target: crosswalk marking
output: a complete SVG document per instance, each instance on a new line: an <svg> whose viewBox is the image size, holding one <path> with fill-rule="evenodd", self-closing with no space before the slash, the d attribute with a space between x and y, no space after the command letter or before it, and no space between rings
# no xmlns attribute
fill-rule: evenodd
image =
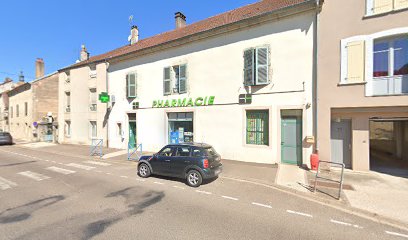
<svg viewBox="0 0 408 240"><path fill-rule="evenodd" d="M1 177L0 178L0 189L3 190L9 189L13 187L13 186L17 186L17 184L13 182L8 180Z"/></svg>
<svg viewBox="0 0 408 240"><path fill-rule="evenodd" d="M55 172L61 173L65 175L71 174L76 172L74 171L65 169L53 166L52 167L48 167L47 169Z"/></svg>
<svg viewBox="0 0 408 240"><path fill-rule="evenodd" d="M17 174L28 177L37 181L41 181L47 179L51 178L50 177L37 173L29 171L24 171L26 172L20 172Z"/></svg>
<svg viewBox="0 0 408 240"><path fill-rule="evenodd" d="M95 161L86 161L83 163L93 164L94 165L105 166L109 166L112 164L108 163Z"/></svg>
<svg viewBox="0 0 408 240"><path fill-rule="evenodd" d="M85 165L73 163L69 163L71 164L66 164L66 166L74 167L77 168L87 170L91 170L95 168L95 167Z"/></svg>

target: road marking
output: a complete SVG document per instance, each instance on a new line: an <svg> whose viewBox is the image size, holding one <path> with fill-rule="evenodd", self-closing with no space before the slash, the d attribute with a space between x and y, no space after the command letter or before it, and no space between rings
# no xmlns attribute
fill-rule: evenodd
<svg viewBox="0 0 408 240"><path fill-rule="evenodd" d="M231 197L227 196L222 196L222 198L231 200L238 201L238 198Z"/></svg>
<svg viewBox="0 0 408 240"><path fill-rule="evenodd" d="M164 183L158 182L154 182L155 184L164 185Z"/></svg>
<svg viewBox="0 0 408 240"><path fill-rule="evenodd" d="M173 186L173 188L175 188L179 189L184 190L185 188L178 186Z"/></svg>
<svg viewBox="0 0 408 240"><path fill-rule="evenodd" d="M47 162L49 162L49 160L44 160Z"/></svg>
<svg viewBox="0 0 408 240"><path fill-rule="evenodd" d="M119 176L122 178L130 178L127 176Z"/></svg>
<svg viewBox="0 0 408 240"><path fill-rule="evenodd" d="M144 182L147 180L141 179L136 179L138 178L134 179L137 181Z"/></svg>
<svg viewBox="0 0 408 240"><path fill-rule="evenodd" d="M401 237L408 238L408 235L397 233L395 232L385 231L387 234Z"/></svg>
<svg viewBox="0 0 408 240"><path fill-rule="evenodd" d="M208 195L211 195L213 193L204 191L198 190L196 190L196 192Z"/></svg>
<svg viewBox="0 0 408 240"><path fill-rule="evenodd" d="M91 161L84 161L84 163L93 164L93 165L106 166L111 166L111 164L103 162Z"/></svg>
<svg viewBox="0 0 408 240"><path fill-rule="evenodd" d="M364 227L362 227L358 225L353 224L344 222L331 219L330 222L337 224L338 224L351 227L362 229Z"/></svg>
<svg viewBox="0 0 408 240"><path fill-rule="evenodd" d="M20 172L17 174L28 177L37 181L41 181L47 179L51 178L50 177L37 173L29 171L24 171L26 172Z"/></svg>
<svg viewBox="0 0 408 240"><path fill-rule="evenodd" d="M259 203L255 202L252 202L252 205L260 206L261 207L270 208L271 210L272 206Z"/></svg>
<svg viewBox="0 0 408 240"><path fill-rule="evenodd" d="M309 218L313 218L313 216L309 214L298 212L290 210L287 210L288 213L295 214L302 216L309 217Z"/></svg>
<svg viewBox="0 0 408 240"><path fill-rule="evenodd" d="M76 172L74 171L65 169L56 167L54 166L50 167L46 168L46 169L56 172L61 173L67 175L74 173Z"/></svg>
<svg viewBox="0 0 408 240"><path fill-rule="evenodd" d="M56 163L56 161L53 161L51 160L52 163Z"/></svg>
<svg viewBox="0 0 408 240"><path fill-rule="evenodd" d="M3 190L9 189L13 187L13 186L17 186L18 185L14 182L8 180L1 177L0 178L0 189Z"/></svg>
<svg viewBox="0 0 408 240"><path fill-rule="evenodd" d="M98 170L94 170L98 173L102 173L102 171Z"/></svg>
<svg viewBox="0 0 408 240"><path fill-rule="evenodd" d="M112 173L106 173L106 175L112 175Z"/></svg>
<svg viewBox="0 0 408 240"><path fill-rule="evenodd" d="M74 163L69 163L71 164L66 164L66 166L74 167L77 168L87 170L91 170L95 168L95 167L83 165Z"/></svg>

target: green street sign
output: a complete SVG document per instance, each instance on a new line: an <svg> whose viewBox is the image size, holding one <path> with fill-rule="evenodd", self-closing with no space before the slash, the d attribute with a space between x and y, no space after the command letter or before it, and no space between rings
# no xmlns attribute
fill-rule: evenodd
<svg viewBox="0 0 408 240"><path fill-rule="evenodd" d="M99 99L101 102L102 103L108 103L110 100L110 95L109 97L108 93L104 92L101 92L99 95Z"/></svg>

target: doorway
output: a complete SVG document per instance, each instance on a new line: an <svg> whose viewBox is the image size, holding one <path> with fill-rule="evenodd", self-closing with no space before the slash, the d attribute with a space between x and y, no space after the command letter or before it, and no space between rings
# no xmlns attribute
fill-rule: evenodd
<svg viewBox="0 0 408 240"><path fill-rule="evenodd" d="M331 161L338 163L344 163L346 168L351 168L351 120L343 119L339 119L331 122Z"/></svg>
<svg viewBox="0 0 408 240"><path fill-rule="evenodd" d="M136 148L137 142L136 122L136 113L130 113L128 114L129 124L129 138L128 147L135 148Z"/></svg>
<svg viewBox="0 0 408 240"><path fill-rule="evenodd" d="M282 110L281 113L281 162L286 164L299 165L299 167L302 163L302 110Z"/></svg>

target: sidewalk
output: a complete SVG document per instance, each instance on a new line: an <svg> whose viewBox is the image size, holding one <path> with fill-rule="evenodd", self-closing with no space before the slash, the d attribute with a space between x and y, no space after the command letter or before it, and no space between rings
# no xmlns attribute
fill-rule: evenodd
<svg viewBox="0 0 408 240"><path fill-rule="evenodd" d="M408 179L372 172L362 173L350 171L346 171L344 175L344 182L341 201L336 199L338 192L338 183L318 182L318 191L312 193L315 176L315 172L303 169L296 166L286 165L273 165L249 163L227 160L223 160L223 164L224 168L221 177L225 178L248 181L255 183L262 184L286 191L304 198L320 202L340 208L358 212L364 215L374 218L380 218L378 220L401 225L408 225ZM35 150L88 159L92 158L99 159L99 157L90 157L90 146L37 143L23 143L16 146L28 148L35 148ZM121 149L102 148L104 156L101 160L108 161L129 162L127 159L127 152ZM334 172L336 179L339 173ZM143 153L147 155L152 153Z"/></svg>

